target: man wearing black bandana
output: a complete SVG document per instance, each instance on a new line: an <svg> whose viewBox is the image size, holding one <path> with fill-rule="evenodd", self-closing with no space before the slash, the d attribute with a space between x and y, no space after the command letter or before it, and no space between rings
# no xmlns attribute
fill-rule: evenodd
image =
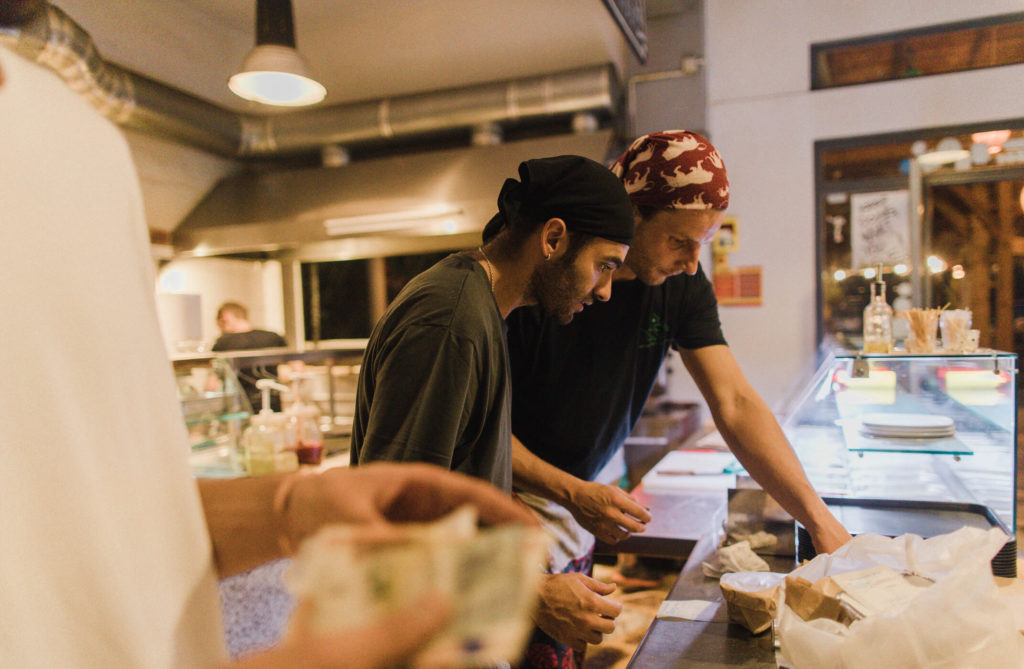
<svg viewBox="0 0 1024 669"><path fill-rule="evenodd" d="M505 318L516 308L532 304L565 324L589 304L610 299L612 273L621 266L633 237L633 208L622 184L602 164L576 155L527 160L519 166L519 180L507 179L498 198L499 211L488 224L484 236L488 243L472 251L452 254L409 282L377 323L368 342L358 383L350 459L355 466L377 460L429 462L484 479L511 493L510 375L505 339ZM575 648L597 642L612 630L621 605L601 597L615 589L580 573L545 576L536 623L553 637Z"/></svg>

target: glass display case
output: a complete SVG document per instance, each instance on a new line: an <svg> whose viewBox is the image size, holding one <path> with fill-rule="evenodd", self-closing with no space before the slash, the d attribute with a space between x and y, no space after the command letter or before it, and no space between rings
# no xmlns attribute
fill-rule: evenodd
<svg viewBox="0 0 1024 669"><path fill-rule="evenodd" d="M193 469L198 476L211 477L238 476L243 475L241 439L248 424L252 411L248 398L229 361L221 358L174 361L174 367L179 399L189 437Z"/></svg>
<svg viewBox="0 0 1024 669"><path fill-rule="evenodd" d="M1016 410L1016 354L995 351L959 355L863 354L843 352L830 353L784 413L783 427L816 490L821 496L875 499L979 503L991 509L1007 527L1015 527Z"/></svg>
<svg viewBox="0 0 1024 669"><path fill-rule="evenodd" d="M272 350L182 354L172 358L184 420L189 432L192 453L190 461L194 475L203 478L221 478L247 475L243 436L262 407L260 394L255 385L260 379L273 379L289 389L283 392L274 391L271 395L271 409L278 412L294 410L297 397L311 410L320 432L321 457L347 455L349 445L359 367L365 342L353 339L350 345L328 349L301 351L277 349Z"/></svg>

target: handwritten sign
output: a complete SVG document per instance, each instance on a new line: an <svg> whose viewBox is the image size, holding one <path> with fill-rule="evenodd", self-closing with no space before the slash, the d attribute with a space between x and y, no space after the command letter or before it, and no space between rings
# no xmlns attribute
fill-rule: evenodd
<svg viewBox="0 0 1024 669"><path fill-rule="evenodd" d="M909 194L906 190L851 194L850 198L851 216L850 230L852 249L852 267L858 268L879 263L890 264L906 261L909 257Z"/></svg>

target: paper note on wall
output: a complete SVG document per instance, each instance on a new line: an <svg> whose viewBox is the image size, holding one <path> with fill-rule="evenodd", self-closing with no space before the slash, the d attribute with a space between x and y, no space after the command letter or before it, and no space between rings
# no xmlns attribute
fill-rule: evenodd
<svg viewBox="0 0 1024 669"><path fill-rule="evenodd" d="M889 265L909 260L909 194L907 190L852 194L850 198L852 259L852 268L859 268L881 263Z"/></svg>

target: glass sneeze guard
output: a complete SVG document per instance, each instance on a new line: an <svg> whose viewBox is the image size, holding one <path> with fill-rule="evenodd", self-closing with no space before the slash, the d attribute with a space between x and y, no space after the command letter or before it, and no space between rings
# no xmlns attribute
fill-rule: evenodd
<svg viewBox="0 0 1024 669"><path fill-rule="evenodd" d="M1016 354L988 350L970 354L867 354L834 351L820 364L786 414L783 426L817 492L823 496L976 503L990 507L1009 527L1014 527L1016 444ZM884 418L901 424L890 432L871 429Z"/></svg>

